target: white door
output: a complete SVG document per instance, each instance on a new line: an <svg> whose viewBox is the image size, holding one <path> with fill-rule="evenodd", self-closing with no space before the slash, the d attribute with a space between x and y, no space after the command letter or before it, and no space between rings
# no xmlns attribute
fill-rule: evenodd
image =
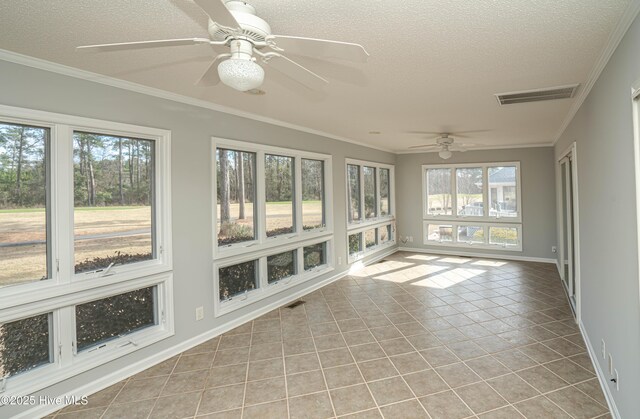
<svg viewBox="0 0 640 419"><path fill-rule="evenodd" d="M573 187L574 183L573 174L573 162L572 155L570 154L560 161L561 172L562 190L563 236L562 251L563 280L567 290L569 297L571 303L575 310L576 298L576 293L575 274L576 270L575 261L575 238L574 195Z"/></svg>

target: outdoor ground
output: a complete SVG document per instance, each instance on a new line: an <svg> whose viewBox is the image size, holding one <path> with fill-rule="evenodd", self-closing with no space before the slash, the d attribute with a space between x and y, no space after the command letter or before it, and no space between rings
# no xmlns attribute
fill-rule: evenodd
<svg viewBox="0 0 640 419"><path fill-rule="evenodd" d="M267 224L266 228L267 232L280 229L291 228L293 225L293 208L291 200L284 202L270 202L266 203ZM303 201L303 226L317 226L322 224L322 201ZM235 224L247 226L249 229L253 229L253 203L245 203L245 219L239 221L239 203L230 204L230 211L231 221ZM217 220L218 220L217 231L220 232L220 206L218 205L217 211L218 215Z"/></svg>
<svg viewBox="0 0 640 419"><path fill-rule="evenodd" d="M75 208L75 227L76 241L75 245L76 263L97 257L113 256L116 251L132 254L151 252L151 207L110 207L108 208ZM46 247L44 243L46 239L45 214L44 209L30 210L0 210L0 286L38 280L46 275Z"/></svg>

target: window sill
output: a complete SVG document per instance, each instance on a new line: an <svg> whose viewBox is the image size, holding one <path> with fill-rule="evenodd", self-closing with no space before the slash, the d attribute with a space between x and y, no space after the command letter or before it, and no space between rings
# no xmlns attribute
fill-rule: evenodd
<svg viewBox="0 0 640 419"><path fill-rule="evenodd" d="M471 249L496 250L505 251L522 252L522 244L520 243L517 245L507 245L507 246L492 244L472 244L464 242L441 242L425 240L423 245L430 246Z"/></svg>
<svg viewBox="0 0 640 419"><path fill-rule="evenodd" d="M395 222L395 217L393 216L382 218L378 218L357 223L351 223L347 225L348 232L361 231L366 230L373 227L377 227L381 225L389 224Z"/></svg>
<svg viewBox="0 0 640 419"><path fill-rule="evenodd" d="M334 266L327 264L312 269L301 274L295 275L288 278L269 285L263 288L258 288L247 293L246 296L240 295L229 300L223 301L217 300L214 308L216 317L219 317L260 301L293 287L307 282L328 273L334 271Z"/></svg>
<svg viewBox="0 0 640 419"><path fill-rule="evenodd" d="M382 244L367 248L364 252L359 252L355 254L348 256L348 263L354 263L360 261L371 255L373 255L381 251L392 247L396 245L396 241L392 240Z"/></svg>
<svg viewBox="0 0 640 419"><path fill-rule="evenodd" d="M3 294L0 298L0 306L4 309L16 308L27 305L36 305L41 308L45 306L55 308L61 307L77 301L82 301L83 295L99 293L108 287L118 286L118 284L126 284L139 279L165 273L171 272L171 265L157 260L152 262L144 262L124 267L114 268L121 271L102 277L93 273L87 273L85 278L82 277L86 274L76 274L70 283L52 279L3 289ZM62 303L56 302L63 299Z"/></svg>
<svg viewBox="0 0 640 419"><path fill-rule="evenodd" d="M333 231L329 229L319 229L315 230L308 230L301 233L291 233L295 236L285 235L269 238L265 238L263 242L256 241L250 242L246 245L233 245L230 247L218 248L214 257L214 261L241 258L243 257L256 258L263 256L268 253L273 253L272 250L281 248L298 247L302 245L306 245L306 242L315 241L325 238L331 238L333 235Z"/></svg>
<svg viewBox="0 0 640 419"><path fill-rule="evenodd" d="M73 377L160 341L170 337L174 335L173 306L172 294L173 278L171 272L147 278L133 284L129 284L106 288L108 292L103 288L99 288L104 297L154 285L158 286L158 324L106 342L105 346L98 350L86 351L73 355L70 359L62 357L57 351L57 344L52 351L52 362L25 372L7 380L5 391L0 393L4 396L22 396L30 394ZM63 306L73 306L74 302L65 300ZM51 309L39 307L38 312L48 311ZM79 302L86 302L88 297L78 298Z"/></svg>

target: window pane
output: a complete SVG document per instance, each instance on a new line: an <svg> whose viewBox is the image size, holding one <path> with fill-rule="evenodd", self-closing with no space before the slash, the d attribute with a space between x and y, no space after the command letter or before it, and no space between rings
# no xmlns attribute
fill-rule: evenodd
<svg viewBox="0 0 640 419"><path fill-rule="evenodd" d="M217 202L217 234L218 246L230 245L236 243L254 240L256 236L254 220L256 208L254 207L256 186L255 181L256 155L252 153L217 148L216 152Z"/></svg>
<svg viewBox="0 0 640 419"><path fill-rule="evenodd" d="M268 283L273 283L285 278L290 277L296 274L296 251L290 251L267 257Z"/></svg>
<svg viewBox="0 0 640 419"><path fill-rule="evenodd" d="M265 161L266 208L266 233L268 237L295 232L294 225L294 158L290 157L265 154Z"/></svg>
<svg viewBox="0 0 640 419"><path fill-rule="evenodd" d="M227 300L237 295L258 288L257 281L257 260L255 260L221 268L219 270L219 296L220 300Z"/></svg>
<svg viewBox="0 0 640 419"><path fill-rule="evenodd" d="M112 265L127 264L154 258L153 243L153 230L154 142L150 141L80 132L74 132L74 203L75 273L104 269Z"/></svg>
<svg viewBox="0 0 640 419"><path fill-rule="evenodd" d="M376 180L376 168L364 166L363 170L364 180L365 208L365 218L375 218L377 215Z"/></svg>
<svg viewBox="0 0 640 419"><path fill-rule="evenodd" d="M361 220L360 184L360 166L348 164L347 167L347 178L348 186L347 190L348 194L348 204L349 206L348 219L349 223Z"/></svg>
<svg viewBox="0 0 640 419"><path fill-rule="evenodd" d="M489 238L490 245L491 244L503 245L507 246L514 245L518 245L519 242L518 237L518 232L517 228L513 227L490 227Z"/></svg>
<svg viewBox="0 0 640 419"><path fill-rule="evenodd" d="M430 241L445 242L453 242L453 229L452 225L439 225L429 224L428 227L427 239Z"/></svg>
<svg viewBox="0 0 640 419"><path fill-rule="evenodd" d="M78 305L75 307L77 350L81 351L115 338L120 337L157 324L156 313L156 287L154 286Z"/></svg>
<svg viewBox="0 0 640 419"><path fill-rule="evenodd" d="M483 216L483 168L462 168L456 170L457 184L457 209L458 215L469 216Z"/></svg>
<svg viewBox="0 0 640 419"><path fill-rule="evenodd" d="M361 233L357 233L355 234L349 235L348 239L349 249L349 254L352 255L356 254L362 251L362 235Z"/></svg>
<svg viewBox="0 0 640 419"><path fill-rule="evenodd" d="M319 160L302 159L302 221L304 230L309 230L325 226L324 205L324 162Z"/></svg>
<svg viewBox="0 0 640 419"><path fill-rule="evenodd" d="M0 123L0 286L30 282L49 278L48 250L48 236L47 232L48 218L47 201L49 130L44 128Z"/></svg>
<svg viewBox="0 0 640 419"><path fill-rule="evenodd" d="M368 230L364 233L365 237L365 245L367 249L371 247L373 247L377 245L377 229L370 229L372 230Z"/></svg>
<svg viewBox="0 0 640 419"><path fill-rule="evenodd" d="M484 235L484 228L480 226L458 226L458 242L470 243L477 244L485 244Z"/></svg>
<svg viewBox="0 0 640 419"><path fill-rule="evenodd" d="M427 169L427 198L428 204L427 213L433 215L452 215L452 204L451 185L452 169Z"/></svg>
<svg viewBox="0 0 640 419"><path fill-rule="evenodd" d="M381 216L385 216L390 214L390 169L381 168L380 171L380 206Z"/></svg>
<svg viewBox="0 0 640 419"><path fill-rule="evenodd" d="M42 365L53 362L51 349L50 322L50 313L11 322L0 324L0 377L11 376L21 373Z"/></svg>
<svg viewBox="0 0 640 419"><path fill-rule="evenodd" d="M390 224L380 228L381 237L380 235L380 237L381 243L385 243L391 240L392 234L392 227Z"/></svg>
<svg viewBox="0 0 640 419"><path fill-rule="evenodd" d="M326 242L322 243L316 244L315 245L307 246L303 248L304 258L304 271L309 270L322 265L326 264Z"/></svg>
<svg viewBox="0 0 640 419"><path fill-rule="evenodd" d="M489 215L503 217L518 217L516 185L516 166L506 166L504 167L492 167L488 168L489 190Z"/></svg>

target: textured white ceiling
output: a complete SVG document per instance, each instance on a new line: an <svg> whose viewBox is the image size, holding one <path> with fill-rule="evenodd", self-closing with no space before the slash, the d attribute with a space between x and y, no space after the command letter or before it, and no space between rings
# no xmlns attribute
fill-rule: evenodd
<svg viewBox="0 0 640 419"><path fill-rule="evenodd" d="M264 96L252 96L234 91L222 85L206 89L194 85L215 54L207 45L89 54L76 53L77 45L189 37L207 37L205 14L189 0L102 0L64 1L18 0L0 2L0 48L185 95L400 152L424 140L405 131L452 131L483 130L465 141L485 146L506 146L550 143L568 112L573 99L500 107L492 94L496 93L584 82L630 0L378 0L356 1L332 0L249 0L277 34L331 39L361 43L371 55L368 64L360 65L298 57L291 57L331 81L323 92L312 92L295 84L277 72L267 70ZM381 135L371 135L368 131L381 131Z"/></svg>

